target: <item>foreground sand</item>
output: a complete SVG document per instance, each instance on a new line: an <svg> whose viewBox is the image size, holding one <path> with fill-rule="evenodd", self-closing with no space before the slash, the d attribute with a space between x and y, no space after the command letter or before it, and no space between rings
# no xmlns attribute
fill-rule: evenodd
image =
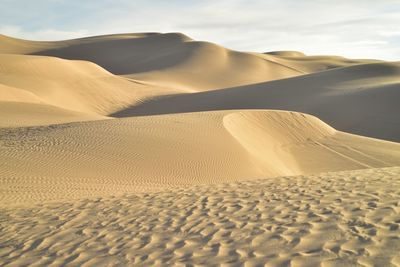
<svg viewBox="0 0 400 267"><path fill-rule="evenodd" d="M0 266L57 266L67 264L71 266L149 266L153 265L162 266L174 265L193 266L273 266L400 266L400 201L400 167L328 173L310 176L297 176L209 185L190 186L154 193L132 194L116 197L99 197L59 203L47 203L14 209L3 207L0 212L1 228Z"/></svg>

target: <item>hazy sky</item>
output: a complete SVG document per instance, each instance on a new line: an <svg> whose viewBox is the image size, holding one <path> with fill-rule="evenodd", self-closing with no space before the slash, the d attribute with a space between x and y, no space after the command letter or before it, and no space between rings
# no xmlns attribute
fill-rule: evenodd
<svg viewBox="0 0 400 267"><path fill-rule="evenodd" d="M0 33L20 38L40 40L55 40L102 34L129 32L182 32L197 40L205 40L220 44L233 49L257 51L261 52L277 50L298 50L310 54L334 54L358 58L376 58L394 60L400 60L400 0L204 0L163 0L27 0L0 0Z"/></svg>

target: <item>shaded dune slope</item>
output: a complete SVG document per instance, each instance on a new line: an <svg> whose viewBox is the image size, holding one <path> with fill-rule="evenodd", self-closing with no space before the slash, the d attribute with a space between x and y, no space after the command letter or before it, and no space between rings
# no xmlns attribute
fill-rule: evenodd
<svg viewBox="0 0 400 267"><path fill-rule="evenodd" d="M350 59L339 56L326 55L312 56L307 56L300 52L294 51L282 51L278 52L273 52L261 54L255 54L257 55L271 60L272 59L281 64L289 66L305 73L312 73L331 69L349 66L360 64L377 63L382 61L370 59ZM273 55L273 57L270 56Z"/></svg>
<svg viewBox="0 0 400 267"><path fill-rule="evenodd" d="M91 61L116 74L156 83L164 86L193 91L201 91L262 82L290 77L335 67L362 63L365 61L359 61L343 59L339 60L327 57L323 59L314 57L308 58L300 63L298 57L284 58L280 56L233 51L211 43L195 41L180 33L171 33L161 34L154 33L150 34L128 34L110 35L55 42L35 42L15 39L3 36L2 40L3 44L0 48L0 53L34 54L58 57L70 59Z"/></svg>
<svg viewBox="0 0 400 267"><path fill-rule="evenodd" d="M2 203L25 203L29 201L57 200L61 198L77 198L101 195L108 195L184 185L210 183L266 177L377 167L395 166L400 164L400 144L393 143L351 135L336 131L316 118L305 114L281 111L220 111L119 119L36 127L0 129L0 148Z"/></svg>
<svg viewBox="0 0 400 267"><path fill-rule="evenodd" d="M119 117L138 115L158 114L231 109L277 109L298 111L314 115L336 128L340 130L373 137L400 142L400 125L398 119L400 108L397 101L400 97L400 63L370 63L324 71L307 75L252 85L249 85L206 92L168 96L140 104L113 115Z"/></svg>

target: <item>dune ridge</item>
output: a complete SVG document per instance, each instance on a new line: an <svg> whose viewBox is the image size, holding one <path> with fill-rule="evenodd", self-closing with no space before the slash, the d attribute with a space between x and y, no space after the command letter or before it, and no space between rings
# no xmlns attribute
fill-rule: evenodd
<svg viewBox="0 0 400 267"><path fill-rule="evenodd" d="M217 89L290 77L335 67L364 63L365 60L337 59L310 57L298 64L296 59L291 60L264 54L233 51L212 43L196 41L181 33L153 33L149 34L122 34L99 36L70 40L53 42L35 42L10 38L3 35L0 53L27 54L32 54L50 56L76 60L85 60L94 62L112 73L159 84L181 90L201 91Z"/></svg>
<svg viewBox="0 0 400 267"><path fill-rule="evenodd" d="M306 75L262 83L197 93L166 96L155 99L142 104L132 106L113 115L119 117L141 115L174 113L237 109L276 109L297 111L314 115L336 128L343 131L398 142L400 137L400 125L397 120L400 110L397 100L400 96L400 67L399 63L369 63L323 71Z"/></svg>
<svg viewBox="0 0 400 267"><path fill-rule="evenodd" d="M0 54L0 102L3 115L0 119L0 123L3 127L10 126L26 126L86 120L90 117L94 119L104 117L155 96L178 93L175 89L162 88L133 80L129 80L112 74L95 64L87 61L78 61L66 60L54 57L4 54ZM24 114L36 123L30 122L20 116ZM21 120L9 119L12 117L21 118ZM55 114L60 114L58 120ZM71 114L67 117L66 112ZM6 109L7 105L11 109ZM20 107L15 109L10 107ZM33 103L28 105L24 103Z"/></svg>

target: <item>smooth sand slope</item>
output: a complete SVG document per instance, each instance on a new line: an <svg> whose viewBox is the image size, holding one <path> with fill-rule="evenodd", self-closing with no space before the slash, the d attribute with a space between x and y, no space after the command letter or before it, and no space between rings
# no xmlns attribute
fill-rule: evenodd
<svg viewBox="0 0 400 267"><path fill-rule="evenodd" d="M365 62L365 60L352 60L336 57L302 57L306 60L301 60L297 57L292 58L256 53L249 53L233 51L212 43L195 41L185 35L178 33L169 33L163 34L150 33L146 34L122 34L101 36L55 42L36 42L16 39L0 35L0 53L29 54L47 55L69 59L87 60L98 64L112 73L146 81L167 87L190 91L200 91L216 89L261 82L300 75L325 69L356 64Z"/></svg>
<svg viewBox="0 0 400 267"><path fill-rule="evenodd" d="M194 186L155 193L131 194L118 197L104 197L50 204L33 205L28 208L0 208L1 232L0 265L15 266L220 266L400 266L400 208L399 204L400 186L400 167L319 174L312 176L297 176L213 185Z"/></svg>
<svg viewBox="0 0 400 267"><path fill-rule="evenodd" d="M209 112L117 119L37 127L0 129L0 161L2 165L0 170L1 202L9 205L101 195L109 195L185 185L223 182L289 175L368 168L386 167L400 165L400 144L362 137L339 132L314 117L299 113L280 111L256 111L231 111Z"/></svg>
<svg viewBox="0 0 400 267"><path fill-rule="evenodd" d="M381 62L383 61L368 59L350 59L339 56L326 55L326 56L321 55L317 56L308 56L303 53L296 51L277 51L273 52L268 52L263 54L255 53L253 54L263 57L267 59L272 59L271 55L274 56L273 59L283 65L287 65L291 67L301 71L305 73L310 73L348 66L359 64L364 64Z"/></svg>
<svg viewBox="0 0 400 267"><path fill-rule="evenodd" d="M92 114L83 113L60 108L54 106L43 104L19 102L0 102L0 127L14 127L29 126L46 125L82 121L87 121L108 119L108 117Z"/></svg>
<svg viewBox="0 0 400 267"><path fill-rule="evenodd" d="M93 63L86 61L77 61L65 60L53 57L0 54L0 108L2 112L0 119L0 126L23 126L86 120L100 118L121 110L129 106L144 101L148 98L165 94L172 94L176 91L166 88L161 88L132 80L128 80L112 74Z"/></svg>
<svg viewBox="0 0 400 267"><path fill-rule="evenodd" d="M116 114L117 117L140 115L173 113L233 109L247 109L251 108L260 109L275 109L290 110L308 113L316 116L336 128L340 130L372 137L400 142L400 106L397 101L400 97L400 63L370 63L324 71L307 75L257 84L198 93L167 96L134 106Z"/></svg>

